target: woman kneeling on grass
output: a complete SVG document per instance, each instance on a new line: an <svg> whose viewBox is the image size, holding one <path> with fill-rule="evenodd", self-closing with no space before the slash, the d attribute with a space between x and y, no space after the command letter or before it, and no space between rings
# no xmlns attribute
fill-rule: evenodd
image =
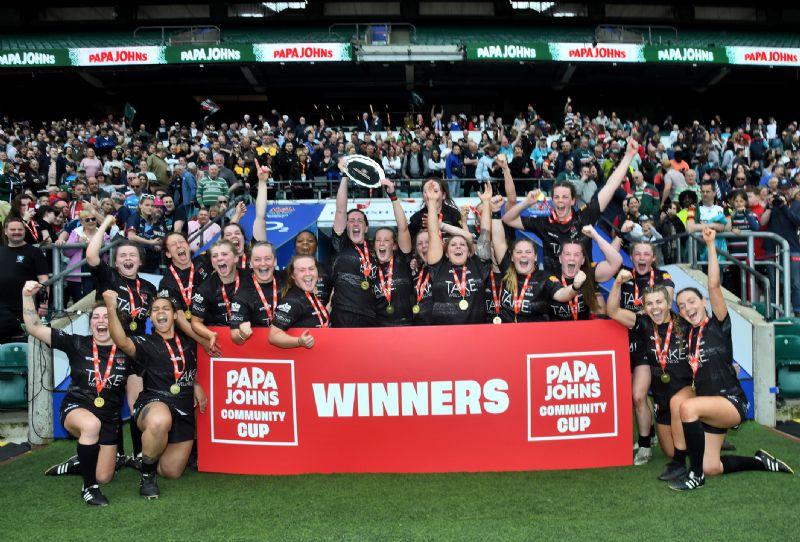
<svg viewBox="0 0 800 542"><path fill-rule="evenodd" d="M670 488L679 491L695 490L705 484L705 474L714 475L750 470L794 473L790 467L764 450L757 451L753 457L719 455L727 430L743 422L749 405L732 364L733 356L731 319L721 290L720 271L715 243L716 231L706 226L701 232L708 251L708 289L712 312L708 314L703 296L694 288L686 288L678 293L677 302L681 316L691 324L688 340L688 355L692 378L692 387L696 389L696 396L680 401L679 411L690 459L690 469L688 473L670 483Z"/></svg>
<svg viewBox="0 0 800 542"><path fill-rule="evenodd" d="M618 274L608 298L607 309L608 316L631 330L631 337L638 342L642 350L641 354L649 366L655 407L656 429L662 451L672 460L658 478L667 481L685 475L686 446L681 423L676 409L680 399L685 399L693 395L690 386L693 377L686 361L686 339L689 326L671 311L672 299L669 290L661 285L645 289L643 297L643 312L636 313L620 307L621 286L632 279L632 272L623 269Z"/></svg>
<svg viewBox="0 0 800 542"><path fill-rule="evenodd" d="M32 336L53 348L66 353L70 363L71 385L62 403L60 417L63 426L72 436L78 438L77 451L78 466L84 481L81 493L83 499L89 506L106 506L109 502L100 490L99 485L109 483L115 473L117 446L117 437L120 421L120 412L124 401L126 380L131 370L131 362L122 351L118 351L109 334L109 312L105 305L96 305L90 312L90 336L73 335L44 326L39 318L34 298L43 285L29 280L23 288L23 316L27 330Z"/></svg>
<svg viewBox="0 0 800 542"><path fill-rule="evenodd" d="M157 473L167 478L178 479L185 469L192 448L196 425L194 406L199 406L200 412L204 414L207 401L204 391L195 381L197 369L194 342L188 337L175 331L177 312L174 302L168 298L158 298L153 301L150 311L150 317L154 330L153 335L127 337L116 313L117 291L107 290L102 294L109 311L109 325L111 336L119 348L134 360L134 370L144 377L144 389L135 403L132 418L142 432L142 458L140 495L148 499L158 498L160 493L156 480Z"/></svg>

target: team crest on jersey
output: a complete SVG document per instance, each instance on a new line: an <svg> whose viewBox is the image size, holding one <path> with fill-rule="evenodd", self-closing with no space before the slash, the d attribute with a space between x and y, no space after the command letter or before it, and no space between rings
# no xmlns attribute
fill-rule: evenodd
<svg viewBox="0 0 800 542"><path fill-rule="evenodd" d="M201 303L204 301L204 297L199 293L195 293L192 299L194 302Z"/></svg>
<svg viewBox="0 0 800 542"><path fill-rule="evenodd" d="M283 303L277 307L277 310L285 312L289 312L291 308L291 305L288 303Z"/></svg>
<svg viewBox="0 0 800 542"><path fill-rule="evenodd" d="M165 289L158 292L157 297L162 298L169 298L170 296L168 290Z"/></svg>
<svg viewBox="0 0 800 542"><path fill-rule="evenodd" d="M237 312L240 310L241 304L239 303L234 302L232 303L231 304L231 310L235 312Z"/></svg>
<svg viewBox="0 0 800 542"><path fill-rule="evenodd" d="M23 263L24 261L24 256L22 255L18 255L16 258L16 262L19 263Z"/></svg>

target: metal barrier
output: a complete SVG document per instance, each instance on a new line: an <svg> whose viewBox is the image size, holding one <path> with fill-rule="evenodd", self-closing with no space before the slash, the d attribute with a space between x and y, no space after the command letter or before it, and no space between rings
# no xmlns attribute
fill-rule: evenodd
<svg viewBox="0 0 800 542"><path fill-rule="evenodd" d="M727 259L719 262L721 267L735 265L744 271L740 281L740 297L743 303L757 298L756 281L762 282L765 278L770 286L765 289L765 308L768 321L775 311L783 317L791 314L790 250L788 241L774 233L757 231L743 231L738 235L728 232L718 232L716 237L724 239L747 239L747 264L740 262L724 251L718 249L718 253ZM677 241L676 263L688 263L696 270L702 265L706 265L708 261L698 260L697 250L704 245L697 242L701 234L685 232L672 237ZM777 258L764 260L755 260L755 239L768 239L780 246ZM771 269L767 276L753 269L757 265ZM684 262L682 240L686 239L688 262ZM672 239L664 238L664 242ZM783 285L782 289L776 285Z"/></svg>

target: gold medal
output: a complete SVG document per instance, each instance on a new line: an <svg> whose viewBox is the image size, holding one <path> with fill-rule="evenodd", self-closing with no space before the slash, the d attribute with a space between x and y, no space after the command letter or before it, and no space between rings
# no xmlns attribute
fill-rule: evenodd
<svg viewBox="0 0 800 542"><path fill-rule="evenodd" d="M191 313L192 312L188 309L184 312L186 320L190 320L192 316Z"/></svg>
<svg viewBox="0 0 800 542"><path fill-rule="evenodd" d="M104 406L105 402L105 401L102 397L98 396L99 397L96 397L94 401L94 405L98 408L102 408Z"/></svg>
<svg viewBox="0 0 800 542"><path fill-rule="evenodd" d="M129 324L129 329L132 331L136 331L138 327L137 322L133 321Z"/></svg>
<svg viewBox="0 0 800 542"><path fill-rule="evenodd" d="M662 383L667 384L669 383L671 379L669 373L668 375L665 371L661 376L660 378L662 382Z"/></svg>
<svg viewBox="0 0 800 542"><path fill-rule="evenodd" d="M469 308L469 303L466 299L462 299L459 303L458 305L460 310L465 311Z"/></svg>
<svg viewBox="0 0 800 542"><path fill-rule="evenodd" d="M500 316L495 316L492 321L493 324L501 324L502 322L502 320Z"/></svg>
<svg viewBox="0 0 800 542"><path fill-rule="evenodd" d="M174 394L172 395L177 395L179 394L181 390L180 386L176 383L170 386L170 393Z"/></svg>
<svg viewBox="0 0 800 542"><path fill-rule="evenodd" d="M420 306L417 304L415 304L412 308L412 313L415 314L419 314L421 309L420 310Z"/></svg>
<svg viewBox="0 0 800 542"><path fill-rule="evenodd" d="M390 315L394 314L395 310L393 306L392 305L388 305L386 309L386 313Z"/></svg>
<svg viewBox="0 0 800 542"><path fill-rule="evenodd" d="M361 288L366 291L367 290L368 290L370 285L369 282L370 281L365 280L361 282Z"/></svg>

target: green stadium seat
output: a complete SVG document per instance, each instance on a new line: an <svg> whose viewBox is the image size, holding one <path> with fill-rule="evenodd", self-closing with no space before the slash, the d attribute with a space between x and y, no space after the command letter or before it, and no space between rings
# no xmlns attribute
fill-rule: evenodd
<svg viewBox="0 0 800 542"><path fill-rule="evenodd" d="M800 364L800 336L788 335L777 335L775 338L775 355L776 363L782 361L796 361Z"/></svg>
<svg viewBox="0 0 800 542"><path fill-rule="evenodd" d="M0 409L8 409L25 408L27 404L27 378L28 372L27 349L27 343L9 343L0 345Z"/></svg>
<svg viewBox="0 0 800 542"><path fill-rule="evenodd" d="M787 360L776 363L777 375L777 382L780 396L786 398L800 398L800 360Z"/></svg>
<svg viewBox="0 0 800 542"><path fill-rule="evenodd" d="M773 323L776 335L789 335L800 336L800 318L792 317L782 317L774 319Z"/></svg>

